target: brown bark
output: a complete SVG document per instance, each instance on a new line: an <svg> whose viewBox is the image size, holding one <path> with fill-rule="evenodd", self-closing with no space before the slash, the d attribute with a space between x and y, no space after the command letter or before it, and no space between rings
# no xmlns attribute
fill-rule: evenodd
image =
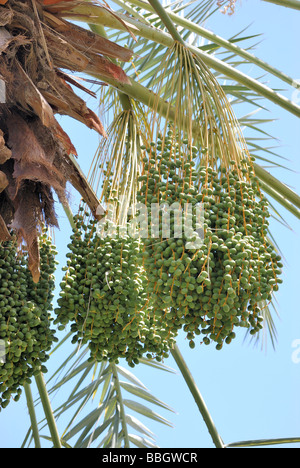
<svg viewBox="0 0 300 468"><path fill-rule="evenodd" d="M0 128L0 164L4 164L11 156L11 152L9 148L5 145L4 136L3 138L3 133Z"/></svg>
<svg viewBox="0 0 300 468"><path fill-rule="evenodd" d="M1 170L0 172L0 193L8 186L9 182L6 175Z"/></svg>

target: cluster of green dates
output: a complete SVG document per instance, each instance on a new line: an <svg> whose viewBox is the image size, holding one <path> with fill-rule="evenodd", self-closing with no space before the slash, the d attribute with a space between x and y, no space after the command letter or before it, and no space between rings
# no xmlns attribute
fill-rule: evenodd
<svg viewBox="0 0 300 468"><path fill-rule="evenodd" d="M125 357L131 367L137 364L145 352L163 356L168 356L168 344L157 331L157 321L151 310L145 288L147 278L141 264L140 241L126 234L111 236L104 238L98 236L97 226L95 221L84 224L84 216L79 214L75 218L75 226L70 245L70 250L66 274L61 284L61 291L58 303L56 323L63 329L70 321L73 334L73 343L84 344L88 343L90 351L90 359L98 361L108 360L116 362L121 357Z"/></svg>
<svg viewBox="0 0 300 468"><path fill-rule="evenodd" d="M49 352L53 343L57 340L55 336L55 331L52 327L53 319L50 315L55 284L54 277L54 272L56 268L56 249L44 231L40 238L40 261L41 275L39 283L34 283L28 267L28 254L19 251L14 240L2 243L0 247L0 375L0 409L6 407L13 398L16 402L20 397L24 385L31 382L31 378L37 373L47 371L45 364L49 357Z"/></svg>
<svg viewBox="0 0 300 468"><path fill-rule="evenodd" d="M70 324L73 343L89 346L91 361L117 361L123 357L132 368L144 357L160 361L168 357L182 328L192 348L196 347L197 335L203 344L214 343L217 349L222 349L224 343L229 344L236 335L236 328L243 327L255 335L263 326L263 310L271 301L281 282L281 258L268 238L269 208L266 198L262 195L250 160L243 160L238 167L233 160L228 168L210 168L204 149L201 153L186 140L177 144L170 130L166 139L160 139L145 149L137 197L138 207L125 226L112 226L105 221L100 224L81 209L74 219L74 226L67 255L68 259L54 316L51 315L55 283L54 279L56 250L45 231L39 239L41 276L39 283L34 283L28 267L28 255L18 249L15 240L0 244L0 409L6 407L11 399L18 400L24 386L36 374L47 370L45 366L51 347L57 339L53 325L63 329ZM119 202L112 197L113 203Z"/></svg>
<svg viewBox="0 0 300 468"><path fill-rule="evenodd" d="M124 357L132 367L144 356L161 360L168 355L176 340L179 330L183 329L192 349L196 344L196 337L205 344L215 343L216 349L221 349L225 343L229 344L236 335L236 327L248 328L251 334L257 333L263 326L263 309L271 300L281 281L281 259L268 239L269 211L267 201L260 191L258 181L248 160L242 160L242 169L231 160L230 169L209 167L208 163L195 167L199 152L186 141L176 144L171 131L167 139L151 143L145 154L137 200L144 210L135 217L141 228L133 235L126 226L112 235L99 235L97 222L84 222L85 217L80 213L75 218L75 226L69 247L70 251L56 312L56 321L63 329L70 321L74 343L88 343L92 359L117 361ZM182 145L186 146L186 157L182 159Z"/></svg>

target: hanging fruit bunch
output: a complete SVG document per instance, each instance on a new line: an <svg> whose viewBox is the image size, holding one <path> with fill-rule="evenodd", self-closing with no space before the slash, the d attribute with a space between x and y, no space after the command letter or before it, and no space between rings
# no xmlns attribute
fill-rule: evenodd
<svg viewBox="0 0 300 468"><path fill-rule="evenodd" d="M262 328L263 316L262 308L272 300L273 292L278 290L282 266L281 259L268 239L268 202L262 194L249 159L241 160L241 168L232 160L230 169L210 167L206 149L200 151L185 140L181 143L180 154L184 154L183 147L186 146L186 158L178 158L178 143L173 132L169 131L163 145L161 138L149 145L144 161L144 172L140 179L142 183L138 200L147 205L150 235L144 242L144 266L148 282L146 289L155 309L164 311L162 316L166 326L177 332L182 327L186 331L191 347L195 346L195 336L202 334L204 343L215 342L217 349L221 349L224 343L230 343L235 336L235 327L247 327L253 335ZM151 220L154 204L159 204L159 216ZM199 158L202 164L195 170L196 162ZM166 231L165 219L169 223ZM153 223L155 228L155 234L153 239ZM183 229L186 223L189 229Z"/></svg>
<svg viewBox="0 0 300 468"><path fill-rule="evenodd" d="M130 365L137 364L142 356L159 360L167 357L181 328L185 331L191 347L195 347L195 337L201 335L200 341L206 344L215 343L217 349L221 349L225 341L228 345L236 335L236 328L241 327L248 328L253 335L262 328L264 306L271 301L281 282L281 259L268 239L268 202L261 193L249 159L242 160L242 170L232 161L230 171L221 167L216 170L209 167L205 150L201 156L202 165L196 168L199 150L186 139L180 142L180 159L178 145L174 132L169 130L162 150L162 140L151 143L145 153L137 200L146 210L131 220L141 224L138 239L130 224L118 228L105 225L107 230L105 237L95 221L84 224L84 216L78 214L69 249L69 259L58 303L56 322L65 327L70 321L75 343L89 344L92 359L116 361L123 356ZM184 150L187 156L182 159ZM111 197L112 202L119 202Z"/></svg>
<svg viewBox="0 0 300 468"><path fill-rule="evenodd" d="M39 240L39 244L41 263L41 278L38 284L34 283L28 265L29 260L27 251L19 251L15 236L9 241L0 244L0 337L2 348L5 354L0 363L0 407L5 408L12 398L16 401L20 397L24 383L30 383L32 376L40 372L46 372L45 362L49 359L49 352L53 343L57 340L52 324L53 320L51 316L53 293L55 284L54 279L56 249L44 231Z"/></svg>
<svg viewBox="0 0 300 468"><path fill-rule="evenodd" d="M143 171L139 179L141 184L137 199L147 210L148 229L143 228L143 232L149 237L142 239L142 249L143 263L147 279L146 288L147 294L151 301L155 315L159 316L165 328L176 334L184 323L184 316L191 306L192 290L196 290L196 279L192 277L190 272L194 273L194 265L201 254L200 248L202 241L198 231L201 230L201 212L198 208L201 199L195 183L195 177L194 162L192 158L182 159L182 146L179 154L179 143L174 145L173 132L169 130L163 152L161 152L162 142L160 135L156 143L151 143L148 152L148 156L144 157Z"/></svg>
<svg viewBox="0 0 300 468"><path fill-rule="evenodd" d="M118 113L108 130L108 138L102 141L95 159L90 182L97 193L99 188L99 198L106 210L105 216L101 222L90 219L86 205L81 207L75 220L75 224L69 247L69 257L58 303L56 322L64 327L70 322L73 335L73 342L79 344L88 343L90 349L91 359L116 361L120 358L125 358L130 366L137 364L142 356L154 357L161 360L168 355L170 344L174 338L173 333L162 328L158 315L153 313L153 308L145 290L146 279L141 252L141 241L135 229L135 209L129 214L128 208L136 203L137 180L140 169L141 145L140 134L147 135L147 128L143 128L143 119L135 115L140 107L136 106L135 112L131 109Z"/></svg>
<svg viewBox="0 0 300 468"><path fill-rule="evenodd" d="M55 311L57 317L55 321L62 329L71 321L71 331L74 335L72 342L80 345L88 343L90 351L90 359L98 361L108 360L116 362L120 358L125 358L130 366L134 366L145 353L152 353L159 359L166 357L169 350L169 342L173 336L163 336L157 329L157 318L153 315L151 305L147 297L145 286L146 279L142 264L140 245L140 240L130 236L126 230L117 229L115 233L106 236L100 235L95 220L85 224L84 215L80 214L75 217L75 225L69 246L68 261L65 275L61 284L61 289L58 307Z"/></svg>
<svg viewBox="0 0 300 468"><path fill-rule="evenodd" d="M162 100L172 103L165 112L154 109L152 119L152 143L146 142L146 151L138 200L147 205L149 223L151 206L155 202L161 206L156 238L152 239L150 234L144 243L144 265L148 280L147 291L153 298L154 308L160 309L171 330L185 329L191 348L195 347L195 337L200 334L205 344L213 342L219 350L225 342L230 343L238 326L247 327L253 335L262 327L263 315L281 281L281 259L268 239L268 223L269 213L267 200L261 193L244 137L228 100L216 78L199 57L187 50L184 45L177 43L165 53L162 67L158 68L156 73L157 93ZM168 235L164 235L166 210L170 212L172 205ZM183 225L189 226L189 236ZM152 228L150 220L149 233Z"/></svg>
<svg viewBox="0 0 300 468"><path fill-rule="evenodd" d="M167 356L182 327L193 349L196 336L201 335L201 342L208 344L212 342L220 349L234 338L237 327L245 327L254 334L261 329L265 305L269 303L280 282L281 260L268 239L268 205L259 188L242 134L225 94L210 70L181 44L177 43L166 52L162 67L158 67L155 81L160 102L154 109L149 132L140 131L137 119L133 119L132 109L121 114L115 121L115 128L111 138L112 157L95 162L101 169L97 179L104 181L101 201L112 204L113 213L122 211L122 215L112 218L112 224L120 229L103 238L98 238L96 224L85 224L79 217L69 246L70 254L57 311L57 322L65 326L70 322L75 342L89 343L92 358L97 360L126 358L131 365L136 364L142 355L160 360ZM129 192L132 209L129 220L126 210L120 210L120 204ZM129 234L132 221L140 226L138 241ZM130 161L135 177L128 178L124 161ZM171 103L160 115L161 101ZM146 143L144 154L136 137ZM133 122L132 131L128 132L129 120ZM140 213L136 201L143 207Z"/></svg>

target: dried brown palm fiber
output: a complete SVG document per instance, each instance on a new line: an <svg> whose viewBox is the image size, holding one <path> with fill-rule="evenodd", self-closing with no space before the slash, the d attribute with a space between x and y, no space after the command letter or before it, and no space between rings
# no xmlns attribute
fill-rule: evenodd
<svg viewBox="0 0 300 468"><path fill-rule="evenodd" d="M6 27L1 26L0 29L0 53L3 53L8 47L13 40L13 36L4 28Z"/></svg>
<svg viewBox="0 0 300 468"><path fill-rule="evenodd" d="M81 67L100 58L98 61L99 70L101 69L101 73L110 75L110 70L120 82L128 82L128 79L122 68L107 60L106 57L116 58L122 61L129 61L132 56L133 52L127 48L125 48L80 27L68 22L57 18L53 15L39 8L39 17L35 17L28 1L29 10L25 13L32 18L27 17L25 26L28 31L31 31L30 36L35 40L37 37L36 33L40 24L45 41L42 45L47 48L47 50L54 66L62 66L56 63L54 59L66 61L70 67L74 66L74 61L79 60L78 66ZM18 26L24 29L24 15L21 15L17 12L16 16L17 22L11 21L14 27ZM14 10L19 7L19 2L15 0L8 0L14 5ZM75 70L88 72L88 68L75 68ZM37 6L39 5L32 0L33 4ZM79 59L80 51L82 55ZM21 12L24 13L24 7Z"/></svg>
<svg viewBox="0 0 300 468"><path fill-rule="evenodd" d="M32 83L29 95L35 106L25 102L24 108L30 106L40 117L44 103L40 98L39 91L44 96L55 112L68 115L79 120L104 135L104 130L99 118L86 107L85 102L78 97L62 78L60 72L56 73L56 68L62 66L67 69L92 73L100 70L104 75L111 76L124 82L129 80L121 68L114 64L101 54L105 53L110 57L117 58L123 61L129 60L132 55L132 51L111 42L70 23L47 13L47 21L50 21L50 26L45 24L44 13L41 6L34 1L23 2L15 0L9 0L7 6L14 12L9 22L5 21L7 30L16 38L21 37L27 40L26 48L20 45L21 55L18 50L18 60L22 56L17 74L22 74L22 70L29 76L24 78L28 89ZM16 48L12 51L6 49L6 56L11 59ZM1 7L1 13L5 13L6 7ZM56 26L59 31L55 31Z"/></svg>
<svg viewBox="0 0 300 468"><path fill-rule="evenodd" d="M2 113L2 119L4 116L7 139L7 143L11 149L11 158L4 164L0 166L1 170L5 173L9 181L9 185L5 191L9 200L13 203L22 187L26 185L27 181L38 182L56 191L59 197L63 200L65 196L66 179L53 164L56 157L56 149L50 147L49 142L43 131L46 127L41 124L39 119L35 118L30 121L24 119L16 109L11 109L5 113ZM4 126L3 122L0 118L0 125ZM8 221L9 224L12 220L13 216Z"/></svg>
<svg viewBox="0 0 300 468"><path fill-rule="evenodd" d="M13 13L12 11L7 9L8 8L3 8L1 5L0 10L0 26L5 26L5 25L10 23L12 19L13 15ZM1 1L0 5L4 4Z"/></svg>
<svg viewBox="0 0 300 468"><path fill-rule="evenodd" d="M59 227L54 209L54 204L52 188L61 198L65 197L66 180L53 165L55 155L53 151L45 151L46 143L42 146L36 135L35 127L31 128L30 123L25 121L17 112L10 112L6 119L6 125L8 137L8 144L11 148L12 156L9 163L1 166L6 173L10 175L9 184L5 191L13 209L13 218L8 227L17 233L19 244L26 243L29 256L29 266L34 282L39 281L39 257L38 236L43 224Z"/></svg>
<svg viewBox="0 0 300 468"><path fill-rule="evenodd" d="M1 215L0 216L0 242L5 242L11 239L11 236L7 228L6 224Z"/></svg>
<svg viewBox="0 0 300 468"><path fill-rule="evenodd" d="M77 190L95 215L99 204L96 196L89 186L74 158L76 151L69 137L60 126L54 116L56 113L73 117L104 136L105 132L99 117L87 107L85 101L76 95L69 83L76 84L58 67L62 66L72 71L88 72L97 69L122 81L128 80L123 70L110 62L103 54L107 53L107 57L129 60L132 54L129 50L98 37L70 24L51 15L46 26L43 7L33 0L10 0L6 2L0 1L0 26L0 78L6 83L6 103L0 105L0 171L9 183L0 194L0 241L8 240L11 229L16 231L20 244L26 243L30 258L30 268L35 281L39 280L39 255L37 238L41 225L45 223L52 226L58 225L54 207L53 190L63 204L67 201L67 181ZM79 84L80 89L91 93ZM55 31L53 24L60 29Z"/></svg>
<svg viewBox="0 0 300 468"><path fill-rule="evenodd" d="M49 188L39 182L33 182L27 180L20 188L14 200L15 210L13 222L10 226L12 230L16 232L19 245L25 241L28 254L28 267L32 275L33 282L37 283L40 278L40 259L38 238L41 232L42 227L44 223L53 225L54 212L49 213L51 204L47 203L47 211L44 210L45 204L41 202L41 197L45 202ZM47 218L51 215L51 220Z"/></svg>
<svg viewBox="0 0 300 468"><path fill-rule="evenodd" d="M10 50L10 38L5 37L5 52L6 68L11 72L11 59L18 53L19 66L14 62L16 81L18 82L18 75L24 75L23 80L26 84L27 98L20 88L17 96L13 105L20 104L25 111L30 106L36 114L43 117L43 111L48 118L47 104L41 98L40 93L55 112L73 117L106 137L105 131L97 115L88 109L84 101L75 94L73 90L62 78L60 72L56 73L57 68L62 67L74 71L93 73L100 71L105 76L112 76L122 82L129 82L124 71L101 54L106 53L111 57L123 60L129 60L132 55L131 51L85 30L68 22L57 19L51 14L51 27L45 24L44 12L41 6L33 0L26 2L14 0L9 0L7 6L13 13L9 23L5 20L7 32L14 36L14 41L20 38L26 41L26 48L23 44ZM53 25L57 26L58 21L60 32L54 30ZM12 101L15 93L10 93ZM2 7L2 14L7 7ZM10 80L5 79L8 85ZM21 99L21 103L15 101Z"/></svg>
<svg viewBox="0 0 300 468"><path fill-rule="evenodd" d="M76 49L88 54L89 52L102 54L108 57L118 59L126 62L130 60L132 56L132 51L117 44L107 39L97 35L91 31L84 29L77 25L72 24L65 20L57 17L46 11L44 13L46 24L62 36L71 44L76 47Z"/></svg>
<svg viewBox="0 0 300 468"><path fill-rule="evenodd" d="M11 236L8 227L12 221L14 216L14 210L12 202L7 192L9 189L10 184L12 180L12 172L13 162L10 157L3 160L0 163L1 172L0 172L2 180L0 194L0 242L4 242L10 240ZM2 149L6 148L5 143L3 136L3 132L1 130L0 141L0 145ZM1 148L0 150L0 156L1 154Z"/></svg>
<svg viewBox="0 0 300 468"><path fill-rule="evenodd" d="M11 154L11 150L4 145L4 146L0 148L0 164L1 164L5 163L9 158L10 160Z"/></svg>
<svg viewBox="0 0 300 468"><path fill-rule="evenodd" d="M95 214L99 204L97 197L90 188L77 167L70 158L70 151L72 151L72 145L68 137L56 121L55 129L45 127L38 118L27 119L14 109L6 112L5 123L0 120L0 125L5 126L12 155L11 159L1 166L9 181L9 185L0 197L0 215L5 214L6 225L16 231L20 246L24 240L27 245L30 261L30 268L34 281L39 281L39 259L37 239L42 225L58 226L58 222L55 214L52 190L54 189L62 205L67 202L67 194L66 185L69 181L82 196ZM7 231L2 235L0 230L0 240L7 240ZM6 216L8 212L11 216Z"/></svg>
<svg viewBox="0 0 300 468"><path fill-rule="evenodd" d="M4 172L0 171L0 193L7 187L9 183L7 177Z"/></svg>
<svg viewBox="0 0 300 468"><path fill-rule="evenodd" d="M104 74L110 75L112 73L114 77L126 81L127 77L121 69L104 58L92 53L92 57L85 56L51 29L45 26L43 33L47 49L47 54L43 50L43 46L36 41L37 31L33 19L17 11L10 26L19 27L22 33L27 29L31 41L25 40L28 50L24 55L23 64L24 70L18 61L13 57L17 49L16 45L12 50L7 50L12 38L7 31L3 40L6 53L5 59L1 55L0 66L0 72L8 86L7 93L11 104L17 105L26 110L32 109L41 119L44 124L48 126L53 122L52 107L54 111L63 115L68 115L95 130L102 135L106 136L103 126L96 114L87 108L85 101L75 94L73 90L62 77L62 73L54 67L60 66L75 71L94 71L100 67ZM51 56L51 65L47 59L46 54ZM125 48L126 52L126 59L130 54ZM24 38L22 34L22 44L24 46Z"/></svg>
<svg viewBox="0 0 300 468"><path fill-rule="evenodd" d="M49 188L39 182L27 180L17 190L15 180L12 175L14 166L14 161L11 157L1 168L8 178L9 183L5 190L0 194L0 241L8 240L12 231L16 233L20 248L25 242L29 255L29 264L34 282L39 282L39 264L40 260L39 256L38 237L43 224L58 225L54 211L54 202L49 203ZM44 200L47 198L46 209Z"/></svg>
<svg viewBox="0 0 300 468"><path fill-rule="evenodd" d="M129 79L123 70L106 58L99 54L96 46L89 48L89 42L96 45L96 40L93 41L88 41L90 36L87 37L87 31L78 28L71 37L71 42L68 35L62 35L54 31L49 28L45 27L44 32L49 52L53 60L54 65L60 68L64 68L75 71L83 71L87 73L95 73L100 70L103 77L112 77L123 83L130 83ZM126 54L118 54L127 59L129 55L125 48ZM115 55L112 51L110 55Z"/></svg>
<svg viewBox="0 0 300 468"><path fill-rule="evenodd" d="M31 180L41 182L51 186L61 198L64 195L66 182L65 177L54 167L55 149L49 146L46 141L42 143L38 140L37 133L37 129L35 124L36 120L32 122L26 122L19 114L15 113L8 116L6 123L8 132L8 144L11 149L14 162L14 168L13 177L16 183L16 191L18 191L23 180Z"/></svg>
<svg viewBox="0 0 300 468"><path fill-rule="evenodd" d="M97 115L87 107L85 101L76 95L72 89L71 86L54 71L52 71L39 82L39 88L46 100L50 104L57 114L67 115L85 124L89 128L93 129L106 138L106 133L102 124Z"/></svg>
<svg viewBox="0 0 300 468"><path fill-rule="evenodd" d="M4 164L11 156L11 150L6 146L3 133L0 129L0 164Z"/></svg>
<svg viewBox="0 0 300 468"><path fill-rule="evenodd" d="M85 79L80 77L73 77L69 74L57 69L56 72L57 76L61 77L65 82L69 83L74 86L95 98L97 97L97 94L93 91L87 88L81 84L78 80L85 81L93 81L94 84L98 84L101 86L106 86L106 83L94 80Z"/></svg>
<svg viewBox="0 0 300 468"><path fill-rule="evenodd" d="M47 27L44 29L44 33L49 53L53 61L54 66L60 68L64 68L75 71L79 71L83 72L86 68L88 64L90 59L81 52L76 49L73 45L68 42L60 35L51 30L51 29Z"/></svg>
<svg viewBox="0 0 300 468"><path fill-rule="evenodd" d="M10 135L16 138L16 142L11 141L12 149L16 151L13 176L16 184L24 179L39 180L51 186L55 191L62 204L67 200L66 187L66 183L70 182L73 187L79 192L95 217L99 202L97 197L89 186L79 168L70 157L70 153L76 154L75 150L68 136L57 122L55 128L47 128L41 124L40 119L33 119L29 122L21 121L19 116L11 117L7 118L8 132L10 127L12 128ZM22 140L18 139L18 130L22 128ZM27 151L25 142L28 137L28 147L31 151ZM20 162L20 153L22 158L22 162ZM21 124L16 126L17 121Z"/></svg>
<svg viewBox="0 0 300 468"><path fill-rule="evenodd" d="M8 180L8 185L5 190L0 193L0 215L5 222L7 227L9 227L13 220L14 214L14 209L12 201L12 194L15 193L14 186L15 182L12 176L14 163L12 159L10 159L0 166L2 171L6 176Z"/></svg>
<svg viewBox="0 0 300 468"><path fill-rule="evenodd" d="M96 217L96 211L99 206L99 202L98 198L90 187L75 160L71 155L76 156L76 151L69 137L56 120L55 128L47 128L41 125L40 121L37 119L30 123L30 127L33 131L40 144L46 148L46 153L52 158L55 171L57 172L78 191L89 207L94 217ZM62 204L65 200L64 196L68 195L58 191L57 194Z"/></svg>
<svg viewBox="0 0 300 468"><path fill-rule="evenodd" d="M0 214L0 242L4 242L10 240L11 238L11 236L9 232L6 224L4 220ZM2 192L8 185L8 180L6 176L3 172L0 171L0 192Z"/></svg>
<svg viewBox="0 0 300 468"><path fill-rule="evenodd" d="M8 61L0 57L0 73L3 79L6 83L6 99L8 105L16 105L21 109L38 116L43 124L47 126L53 126L55 123L54 114L52 108L37 88L29 77L24 71L18 60L14 58L10 61Z"/></svg>
<svg viewBox="0 0 300 468"><path fill-rule="evenodd" d="M80 121L90 128L95 130L103 136L106 136L104 128L100 120L96 114L87 107L85 101L74 93L72 89L61 77L61 75L54 70L50 69L40 77L40 81L35 85L29 76L24 70L19 62L15 57L10 59L6 57L0 56L0 73L6 84L7 104L17 106L31 114L37 115L45 126L55 126L54 112L71 117Z"/></svg>
<svg viewBox="0 0 300 468"><path fill-rule="evenodd" d="M47 11L48 14L50 12L61 18L66 17L75 20L80 16L80 21L84 20L87 24L91 18L91 15L88 11L86 15L81 11L79 15L75 7L80 7L82 4L82 0L38 0L43 6ZM94 0L96 4L101 7L107 18L110 16L113 18L114 22L118 22L122 25L122 29L128 32L135 41L138 41L133 31L138 31L138 27L134 26L130 23L126 21L126 16L113 11L105 1L102 3L98 0ZM110 21L108 25L111 25Z"/></svg>

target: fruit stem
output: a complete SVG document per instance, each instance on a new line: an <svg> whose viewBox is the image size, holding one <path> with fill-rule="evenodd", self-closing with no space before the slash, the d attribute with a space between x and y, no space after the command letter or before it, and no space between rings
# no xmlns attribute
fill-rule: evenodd
<svg viewBox="0 0 300 468"><path fill-rule="evenodd" d="M160 18L174 40L182 44L184 44L184 42L176 27L173 22L170 18L166 10L161 4L158 0L149 0L149 2L152 7Z"/></svg>
<svg viewBox="0 0 300 468"><path fill-rule="evenodd" d="M35 444L35 448L41 448L39 433L36 416L34 406L32 394L30 384L26 383L25 382L24 387L29 415L31 423L31 428Z"/></svg>
<svg viewBox="0 0 300 468"><path fill-rule="evenodd" d="M53 412L51 406L49 396L47 391L46 386L42 372L40 372L35 378L39 393L47 421L51 436L51 439L53 443L54 448L62 448L62 447L55 420Z"/></svg>
<svg viewBox="0 0 300 468"><path fill-rule="evenodd" d="M226 448L217 430L209 412L204 401L200 392L197 386L177 345L175 345L171 352L172 355L181 372L181 373L189 388L199 409L204 421L211 436L214 444L216 448Z"/></svg>

